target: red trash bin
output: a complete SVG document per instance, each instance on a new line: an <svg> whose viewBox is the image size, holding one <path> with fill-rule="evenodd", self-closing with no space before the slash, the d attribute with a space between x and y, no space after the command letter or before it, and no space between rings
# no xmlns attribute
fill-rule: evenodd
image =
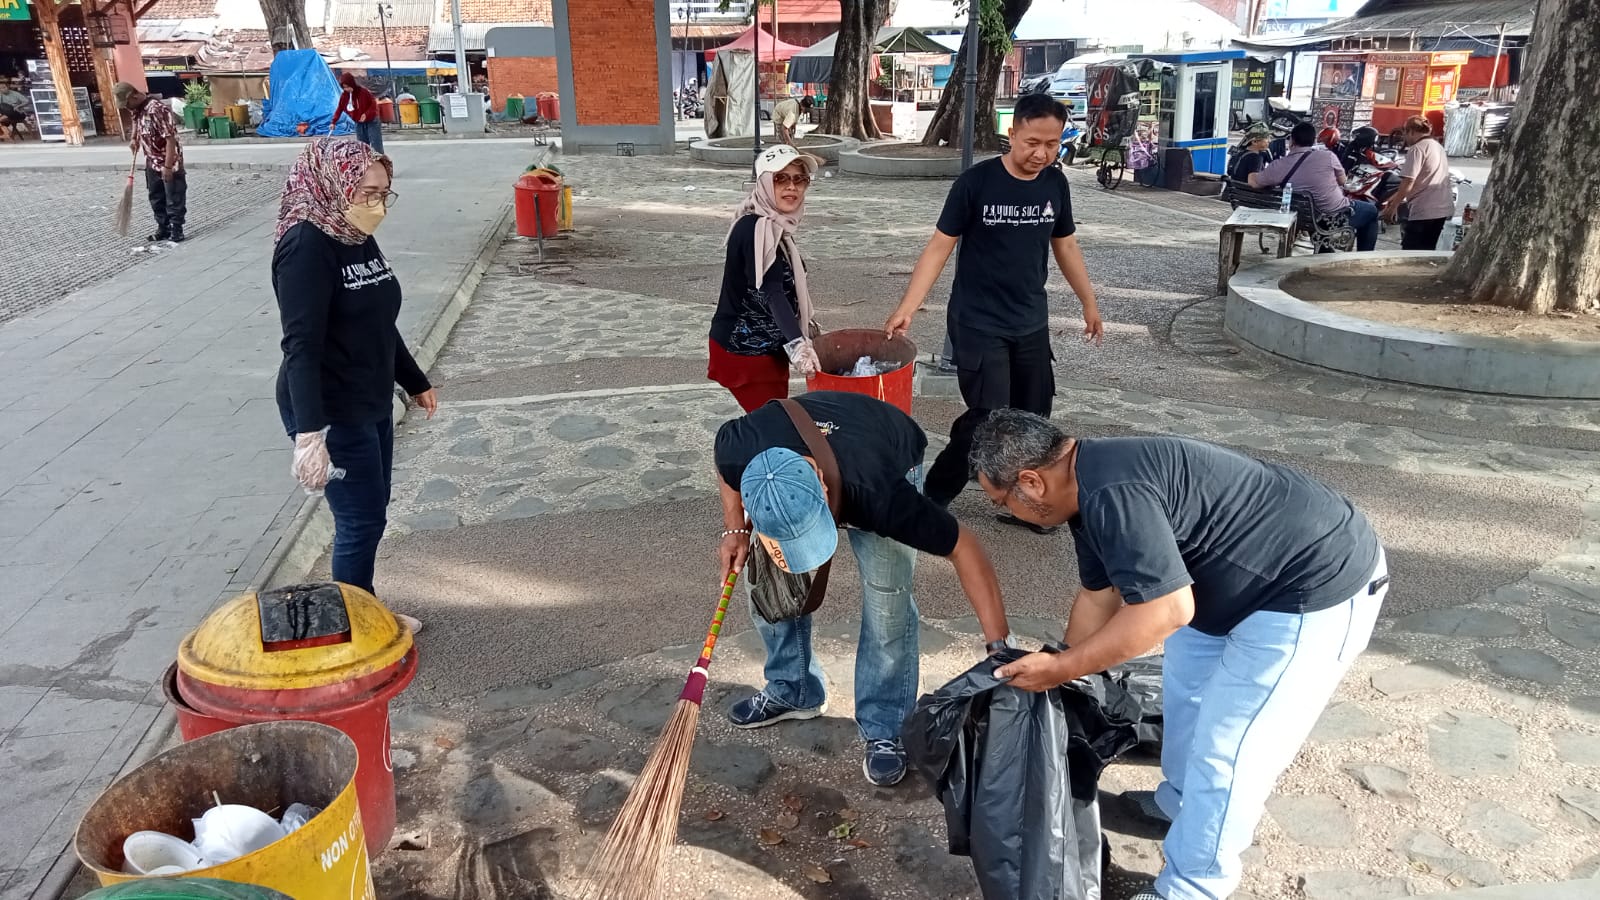
<svg viewBox="0 0 1600 900"><path fill-rule="evenodd" d="M822 334L813 341L822 371L807 377L807 389L813 391L839 391L865 394L893 405L911 415L917 347L910 339L902 336L889 339L880 329L843 329ZM902 367L881 375L862 377L831 374L850 370L859 358L867 355L876 360L890 360L902 363Z"/></svg>
<svg viewBox="0 0 1600 900"><path fill-rule="evenodd" d="M560 111L559 96L554 93L547 92L537 95L537 110L540 117L550 121L558 121L560 117Z"/></svg>
<svg viewBox="0 0 1600 900"><path fill-rule="evenodd" d="M305 720L336 727L351 737L360 752L355 784L368 851L373 857L385 849L395 829L396 805L390 747L389 701L405 689L416 673L417 659L412 634L374 596L358 588L336 582L289 586L257 594L243 594L216 610L185 638L165 689L176 709L181 737L187 741L240 725L283 720Z"/></svg>
<svg viewBox="0 0 1600 900"><path fill-rule="evenodd" d="M383 124L395 124L397 121L393 100L389 98L383 98L378 101L379 113L379 121Z"/></svg>
<svg viewBox="0 0 1600 900"><path fill-rule="evenodd" d="M515 195L514 202L516 229L519 236L533 238L539 237L552 238L558 234L558 213L560 201L561 183L559 179L543 174L529 173L521 176L515 184Z"/></svg>

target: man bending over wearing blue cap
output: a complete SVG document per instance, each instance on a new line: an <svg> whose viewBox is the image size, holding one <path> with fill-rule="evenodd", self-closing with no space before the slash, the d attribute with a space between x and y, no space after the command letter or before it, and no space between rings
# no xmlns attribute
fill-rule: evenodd
<svg viewBox="0 0 1600 900"><path fill-rule="evenodd" d="M919 621L911 586L917 550L950 559L980 622L990 651L1008 644L1009 633L995 571L976 537L920 491L926 435L911 417L883 401L853 393L817 392L795 398L837 458L841 488L838 523L847 528L862 580L863 607L855 673L856 721L866 747L863 769L869 782L886 787L902 780L907 766L899 735L919 690ZM719 474L725 529L719 555L725 572L742 569L750 551L750 531L779 566L792 573L813 572L831 559L838 545L838 531L817 464L785 407L774 401L720 427L713 456ZM769 624L752 606L751 615L766 648L766 688L733 706L728 717L736 727L751 728L819 716L826 710L823 672L812 651L810 615Z"/></svg>

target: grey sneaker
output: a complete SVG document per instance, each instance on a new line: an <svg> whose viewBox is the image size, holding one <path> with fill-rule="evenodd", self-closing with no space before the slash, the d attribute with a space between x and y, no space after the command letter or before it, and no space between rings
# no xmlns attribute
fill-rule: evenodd
<svg viewBox="0 0 1600 900"><path fill-rule="evenodd" d="M1161 808L1156 801L1154 791L1127 791L1123 796L1130 801L1140 815L1147 819L1158 823L1170 825L1172 820Z"/></svg>

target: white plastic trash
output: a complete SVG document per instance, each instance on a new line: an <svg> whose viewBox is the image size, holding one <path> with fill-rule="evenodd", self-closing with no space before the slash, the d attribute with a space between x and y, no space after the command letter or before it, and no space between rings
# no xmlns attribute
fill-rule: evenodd
<svg viewBox="0 0 1600 900"><path fill-rule="evenodd" d="M253 807L239 804L224 804L208 810L198 819L193 820L196 835L194 846L209 865L221 864L264 848L286 836L283 826L269 815Z"/></svg>
<svg viewBox="0 0 1600 900"><path fill-rule="evenodd" d="M193 845L175 836L155 831L139 831L131 834L124 840L123 847L124 860L123 871L128 874L139 875L159 875L176 874L203 867L202 856Z"/></svg>

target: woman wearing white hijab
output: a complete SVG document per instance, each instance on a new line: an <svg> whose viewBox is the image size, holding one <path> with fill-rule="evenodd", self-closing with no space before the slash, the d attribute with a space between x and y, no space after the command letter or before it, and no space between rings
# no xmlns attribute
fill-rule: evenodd
<svg viewBox="0 0 1600 900"><path fill-rule="evenodd" d="M710 330L708 377L728 389L747 413L772 400L787 397L791 364L801 375L816 372L816 356L810 342L812 310L804 266L794 238L804 207L805 197L818 162L787 145L776 145L763 152L756 162L756 184L739 207L727 238L727 253L720 297Z"/></svg>

